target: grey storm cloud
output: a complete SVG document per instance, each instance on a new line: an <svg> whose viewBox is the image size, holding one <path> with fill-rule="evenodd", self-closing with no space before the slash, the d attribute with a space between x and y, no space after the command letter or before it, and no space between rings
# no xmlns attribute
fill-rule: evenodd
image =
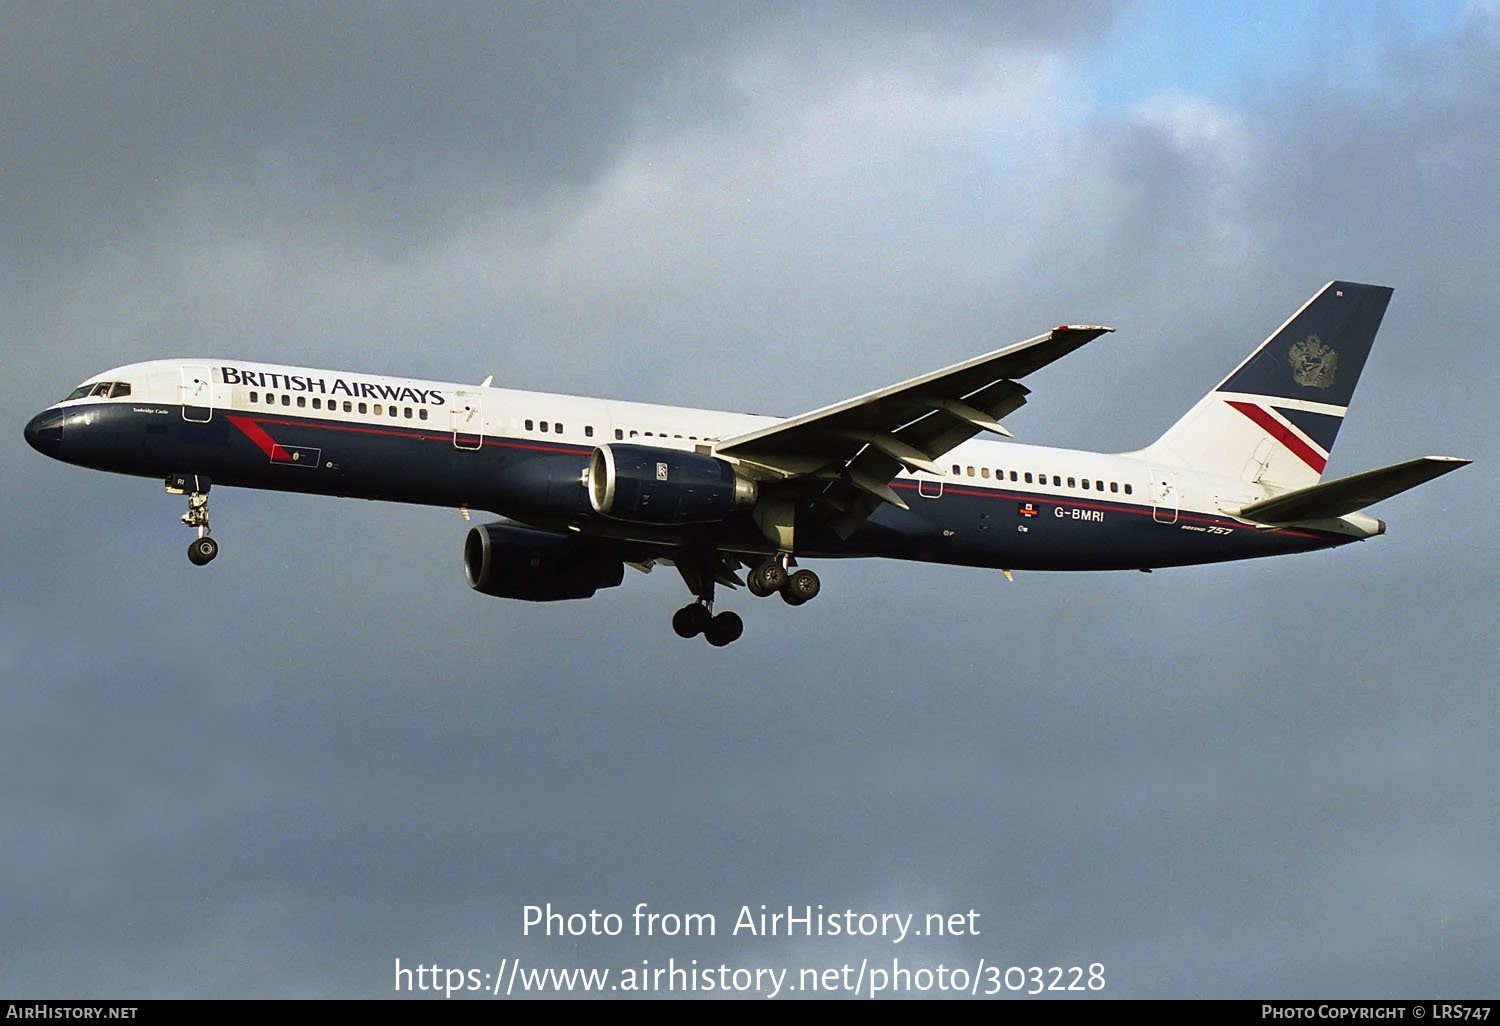
<svg viewBox="0 0 1500 1026"><path fill-rule="evenodd" d="M719 75L726 54L747 41L784 39L810 64L844 60L841 45L879 51L893 35L927 37L954 53L968 53L988 42L1045 44L1101 17L1090 4L1052 14L975 5L929 11L923 5L839 5L781 9L765 4L446 4L433 8L400 4L254 4L209 9L197 4L153 3L125 8L14 6L8 11L0 81L8 98L0 127L17 144L7 162L0 211L33 260L62 245L64 258L107 239L122 243L173 196L162 188L182 176L218 179L248 193L251 214L276 217L254 203L260 189L281 204L349 206L376 233L405 238L437 219L460 218L474 188L497 181L517 192L582 186L599 174L657 105L712 118L734 104Z"/></svg>
<svg viewBox="0 0 1500 1026"><path fill-rule="evenodd" d="M1165 95L1122 109L1097 104L1079 67L1113 40L1119 5L193 5L11 6L3 14L0 328L11 407L0 594L1 982L6 993L45 996L388 996L401 964L627 966L645 959L821 968L864 959L1104 966L1120 996L1428 996L1486 993L1497 957L1493 543L1473 527L1496 502L1492 278L1500 25L1479 9L1430 42L1390 42L1369 81L1298 72L1252 96ZM457 512L216 489L217 563L187 566L178 503L153 482L91 474L40 459L20 439L25 418L104 367L171 355L225 355L716 407L792 415L1074 320L1114 324L1118 332L1029 380L1032 401L1008 423L1021 440L1118 451L1146 444L1325 281L1337 277L1390 283L1396 292L1329 470L1340 475L1431 452L1478 458L1475 467L1376 507L1390 533L1336 553L1151 574L1043 576L852 560L821 568L825 594L802 610L739 599L747 636L723 653L673 638L666 619L687 594L668 567L586 602L540 607L480 598L463 585ZM735 911L761 905L982 914L980 936L905 943L731 937ZM522 936L524 904L626 913L642 900L658 911L716 913L711 940Z"/></svg>

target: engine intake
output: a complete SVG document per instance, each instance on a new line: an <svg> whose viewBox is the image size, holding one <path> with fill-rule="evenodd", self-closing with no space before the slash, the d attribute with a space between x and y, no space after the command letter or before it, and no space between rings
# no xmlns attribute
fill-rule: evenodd
<svg viewBox="0 0 1500 1026"><path fill-rule="evenodd" d="M733 510L753 505L757 496L757 482L740 474L731 463L713 456L647 446L607 444L596 448L591 458L588 475L588 498L595 512L626 521L655 524L675 524L717 521Z"/></svg>
<svg viewBox="0 0 1500 1026"><path fill-rule="evenodd" d="M589 598L599 589L621 585L624 572L623 562L590 541L499 523L472 527L466 538L463 561L469 586L486 595L533 601L549 601Z"/></svg>

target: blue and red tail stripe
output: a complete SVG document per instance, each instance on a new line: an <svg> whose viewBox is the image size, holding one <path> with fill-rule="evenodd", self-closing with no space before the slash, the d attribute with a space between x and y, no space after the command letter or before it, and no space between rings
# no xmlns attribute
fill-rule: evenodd
<svg viewBox="0 0 1500 1026"><path fill-rule="evenodd" d="M1323 447L1300 431L1282 409L1240 400L1226 400L1227 404L1248 418L1274 439L1288 449L1319 475L1323 474L1329 455L1328 448Z"/></svg>

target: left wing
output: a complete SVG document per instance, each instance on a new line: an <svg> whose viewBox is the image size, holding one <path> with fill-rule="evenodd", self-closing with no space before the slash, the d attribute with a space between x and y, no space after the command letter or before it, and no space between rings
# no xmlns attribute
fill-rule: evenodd
<svg viewBox="0 0 1500 1026"><path fill-rule="evenodd" d="M935 460L984 429L1008 435L998 421L1024 404L1028 390L1014 380L1047 365L1112 329L1099 326L1061 326L1047 333L1000 350L722 442L714 451L753 467L769 479L827 483L813 507L845 538L883 501L904 508L908 506L888 484L902 468L942 473Z"/></svg>

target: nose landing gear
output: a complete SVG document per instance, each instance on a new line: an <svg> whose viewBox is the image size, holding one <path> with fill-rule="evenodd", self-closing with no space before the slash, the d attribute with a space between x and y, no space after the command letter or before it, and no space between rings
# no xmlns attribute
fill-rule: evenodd
<svg viewBox="0 0 1500 1026"><path fill-rule="evenodd" d="M190 544L188 550L188 558L195 565L204 565L213 560L218 553L218 544L213 538L205 534L193 540Z"/></svg>
<svg viewBox="0 0 1500 1026"><path fill-rule="evenodd" d="M197 530L197 536L188 546L188 558L194 565L203 566L217 557L219 547L217 541L211 537L207 503L211 480L204 476L185 474L176 474L166 480L166 491L170 494L185 494L188 498L188 508L181 518L181 523Z"/></svg>

